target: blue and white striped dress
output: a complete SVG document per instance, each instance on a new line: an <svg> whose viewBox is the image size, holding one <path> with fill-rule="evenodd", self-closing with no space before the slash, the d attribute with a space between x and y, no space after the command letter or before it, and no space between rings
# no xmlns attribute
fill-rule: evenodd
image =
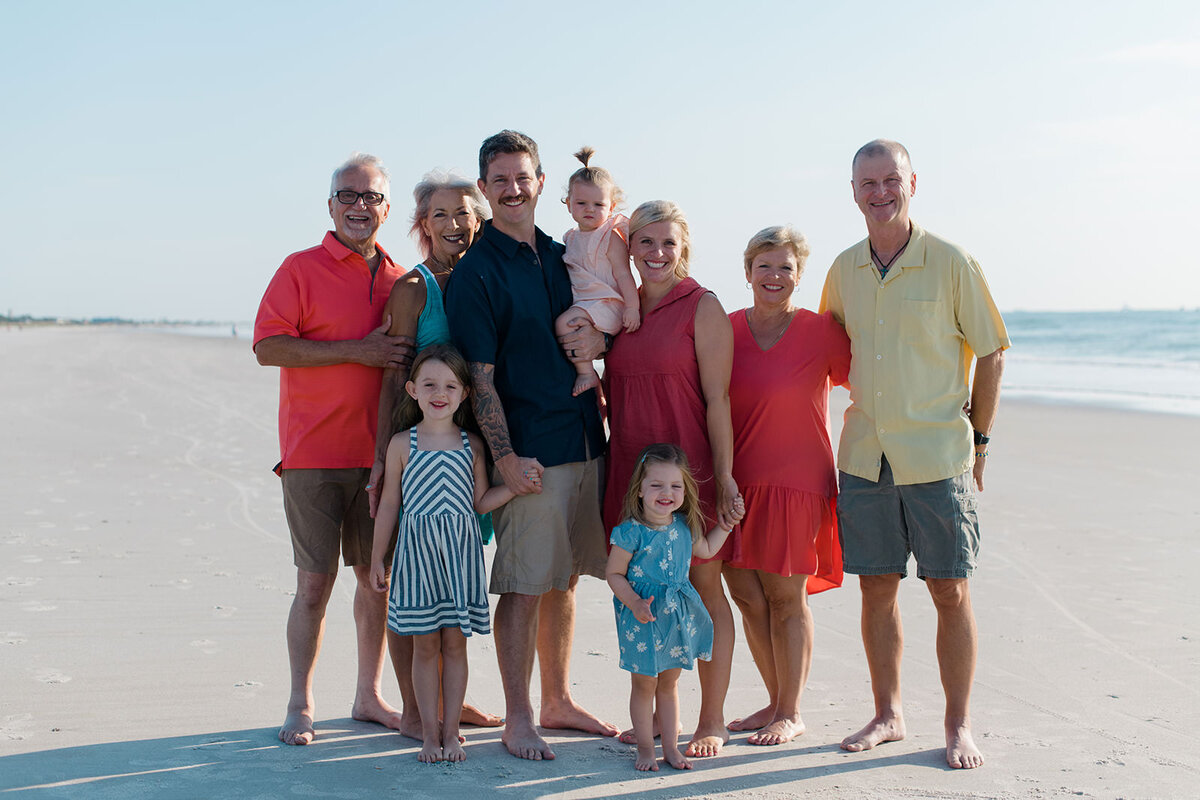
<svg viewBox="0 0 1200 800"><path fill-rule="evenodd" d="M419 450L416 427L411 429L409 458L401 479L403 510L393 563L387 626L400 635L424 634L456 626L466 635L491 633L481 533L473 507L474 480L473 456L466 432L462 432L462 450Z"/></svg>

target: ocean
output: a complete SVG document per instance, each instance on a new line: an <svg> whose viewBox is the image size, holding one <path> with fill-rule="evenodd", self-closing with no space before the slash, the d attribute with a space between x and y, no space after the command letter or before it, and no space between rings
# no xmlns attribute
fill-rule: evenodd
<svg viewBox="0 0 1200 800"><path fill-rule="evenodd" d="M1200 309L1172 311L1100 311L1052 312L1012 311L1003 313L1014 346L1007 352L1001 397L1200 416ZM253 334L251 322L226 323L207 325L181 325L162 328L179 334L248 338Z"/></svg>

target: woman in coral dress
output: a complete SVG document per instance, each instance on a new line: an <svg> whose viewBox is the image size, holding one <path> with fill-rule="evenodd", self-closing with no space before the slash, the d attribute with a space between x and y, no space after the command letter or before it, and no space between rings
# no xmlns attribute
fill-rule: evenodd
<svg viewBox="0 0 1200 800"><path fill-rule="evenodd" d="M730 515L738 489L732 474L733 442L728 393L733 346L730 322L716 297L687 275L690 244L686 219L675 204L656 200L637 207L629 221L629 250L641 279L640 296L641 326L618 335L606 359L605 380L610 432L604 511L605 528L610 531L621 522L621 504L640 451L651 443L667 442L679 445L685 452L697 482L706 527L719 523L732 526ZM693 559L690 576L713 620L715 637L712 660L699 665L702 699L699 723L685 753L691 757L716 755L728 738L723 708L731 670L734 633L732 612L721 581L721 564L734 556L734 543L730 540L712 560ZM626 731L621 740L631 742L633 733Z"/></svg>
<svg viewBox="0 0 1200 800"><path fill-rule="evenodd" d="M745 498L746 515L741 524L738 553L725 567L726 582L741 612L747 640L769 695L768 706L729 725L733 730L754 730L747 742L762 745L782 744L805 731L799 707L809 668L813 644L813 622L807 596L842 584L842 563L835 516L836 474L829 429L828 400L830 384L845 384L849 371L850 343L842 327L830 316L795 307L790 301L810 250L803 236L790 227L772 227L756 233L745 250L744 267L754 295L754 306L730 314L735 345L730 391L734 439L734 477Z"/></svg>

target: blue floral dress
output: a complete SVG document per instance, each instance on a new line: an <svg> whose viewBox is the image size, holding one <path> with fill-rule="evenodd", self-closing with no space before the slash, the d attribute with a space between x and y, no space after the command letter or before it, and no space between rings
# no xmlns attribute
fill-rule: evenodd
<svg viewBox="0 0 1200 800"><path fill-rule="evenodd" d="M610 543L633 554L625 575L633 589L643 598L654 597L650 608L656 619L647 624L639 623L632 611L614 596L614 605L620 649L620 667L634 673L653 676L672 668L692 669L694 659L710 660L713 642L713 625L700 597L688 579L692 550L691 534L682 515L676 513L669 525L659 530L628 519L613 530Z"/></svg>

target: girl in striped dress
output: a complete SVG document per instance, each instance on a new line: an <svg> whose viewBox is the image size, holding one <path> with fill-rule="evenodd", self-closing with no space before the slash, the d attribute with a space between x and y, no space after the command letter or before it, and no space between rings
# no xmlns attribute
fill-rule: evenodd
<svg viewBox="0 0 1200 800"><path fill-rule="evenodd" d="M400 635L414 636L413 683L422 723L423 747L417 758L426 763L466 759L459 738L459 716L467 684L466 636L491 633L481 536L475 512L491 511L511 499L512 493L504 486L488 487L483 440L463 429L470 386L468 367L462 356L450 345L433 345L415 358L397 414L401 431L393 436L387 448L384 483L375 523L371 580L377 591L389 592L388 627ZM386 559L399 516L399 531L391 567L390 592ZM439 724L439 682L445 715ZM439 681L439 656L443 665Z"/></svg>

